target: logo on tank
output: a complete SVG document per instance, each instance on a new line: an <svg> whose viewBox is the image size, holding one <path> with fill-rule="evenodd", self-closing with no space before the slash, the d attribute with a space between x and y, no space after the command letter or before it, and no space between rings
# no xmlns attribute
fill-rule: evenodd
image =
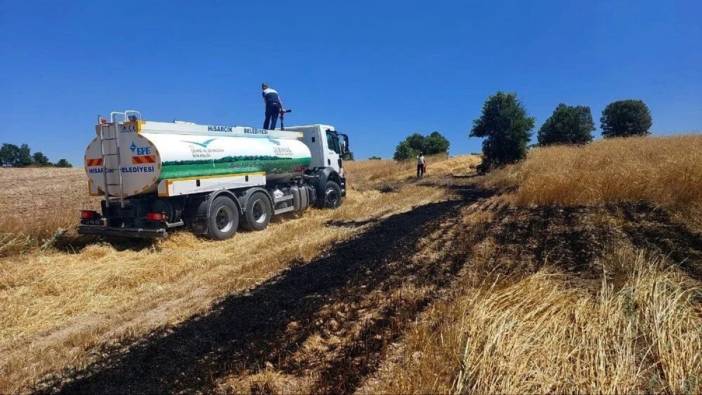
<svg viewBox="0 0 702 395"><path fill-rule="evenodd" d="M148 146L139 146L134 142L132 140L131 146L130 144L129 148L134 154L139 155L150 155L151 153L151 148Z"/></svg>
<svg viewBox="0 0 702 395"><path fill-rule="evenodd" d="M210 158L214 155L223 153L225 149L219 148L211 148L210 144L218 139L213 138L202 141L198 141L182 140L180 141L188 144L193 158L196 159L203 159Z"/></svg>
<svg viewBox="0 0 702 395"><path fill-rule="evenodd" d="M279 146L275 146L274 148L274 152L276 156L290 157L294 155L293 154L292 150L288 147Z"/></svg>
<svg viewBox="0 0 702 395"><path fill-rule="evenodd" d="M183 142L198 146L203 148L207 148L209 144L216 140L216 139L212 138L214 139L209 139L202 142L198 142L188 141L183 140Z"/></svg>

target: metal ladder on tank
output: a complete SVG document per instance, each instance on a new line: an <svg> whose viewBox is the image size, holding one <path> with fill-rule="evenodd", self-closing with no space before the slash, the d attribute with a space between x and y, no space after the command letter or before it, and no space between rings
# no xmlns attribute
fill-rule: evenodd
<svg viewBox="0 0 702 395"><path fill-rule="evenodd" d="M110 115L110 124L103 123L98 120L100 126L100 130L98 136L102 161L105 202L107 208L112 203L116 203L117 199L112 198L111 187L119 187L119 203L121 208L125 208L123 178L121 170L121 160L119 140L120 126L116 121L116 116L121 115L126 119L126 113L112 112ZM118 183L110 182L107 174L117 172ZM116 159L116 167L108 167L108 159Z"/></svg>

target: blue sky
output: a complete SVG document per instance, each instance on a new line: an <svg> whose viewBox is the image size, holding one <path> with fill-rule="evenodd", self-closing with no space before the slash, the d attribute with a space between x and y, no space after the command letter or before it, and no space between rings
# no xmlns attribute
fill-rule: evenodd
<svg viewBox="0 0 702 395"><path fill-rule="evenodd" d="M432 2L328 1L308 2L160 1L0 1L0 142L26 143L55 160L62 156L80 165L84 148L93 136L96 115L122 109L140 109L147 119L166 121L176 119L204 123L261 126L263 113L259 83L266 81L279 90L286 106L293 109L288 124L329 123L350 134L356 157L391 156L396 143L412 132L441 131L450 139L452 154L479 151L481 139L468 139L468 132L486 97L499 90L517 92L528 112L537 118L536 131L559 102L591 106L596 121L607 102L631 97L644 100L652 110L655 133L666 134L702 129L702 1L479 1Z"/></svg>

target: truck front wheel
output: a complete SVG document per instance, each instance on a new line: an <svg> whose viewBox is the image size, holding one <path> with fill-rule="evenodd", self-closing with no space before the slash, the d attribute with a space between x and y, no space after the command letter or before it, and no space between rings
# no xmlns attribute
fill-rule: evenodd
<svg viewBox="0 0 702 395"><path fill-rule="evenodd" d="M248 229L258 231L265 229L269 223L272 215L272 207L269 198L262 192L254 192L249 198L246 203L245 214L245 221L243 225Z"/></svg>
<svg viewBox="0 0 702 395"><path fill-rule="evenodd" d="M321 206L324 208L336 208L340 206L342 197L341 193L341 189L338 183L334 181L328 181L325 186L322 204Z"/></svg>
<svg viewBox="0 0 702 395"><path fill-rule="evenodd" d="M229 198L225 196L219 196L213 201L207 221L208 229L208 237L219 240L224 240L231 237L236 233L239 223L239 211L235 203Z"/></svg>

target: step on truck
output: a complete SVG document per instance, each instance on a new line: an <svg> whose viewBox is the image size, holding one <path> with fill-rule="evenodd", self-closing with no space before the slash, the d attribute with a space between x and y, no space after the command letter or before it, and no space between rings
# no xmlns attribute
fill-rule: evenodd
<svg viewBox="0 0 702 395"><path fill-rule="evenodd" d="M267 130L241 126L205 125L188 122L157 122L144 120L138 111L112 112L108 118L98 117L96 136L87 147L85 153L85 167L90 195L103 196L101 211L82 210L78 232L82 234L125 237L150 238L164 238L172 228L187 227L196 233L220 240L232 237L240 226L252 230L264 230L273 216L303 211L311 206L334 209L342 203L347 190L342 160L351 156L348 135L338 132L333 126L320 124L288 127L283 130Z"/></svg>

